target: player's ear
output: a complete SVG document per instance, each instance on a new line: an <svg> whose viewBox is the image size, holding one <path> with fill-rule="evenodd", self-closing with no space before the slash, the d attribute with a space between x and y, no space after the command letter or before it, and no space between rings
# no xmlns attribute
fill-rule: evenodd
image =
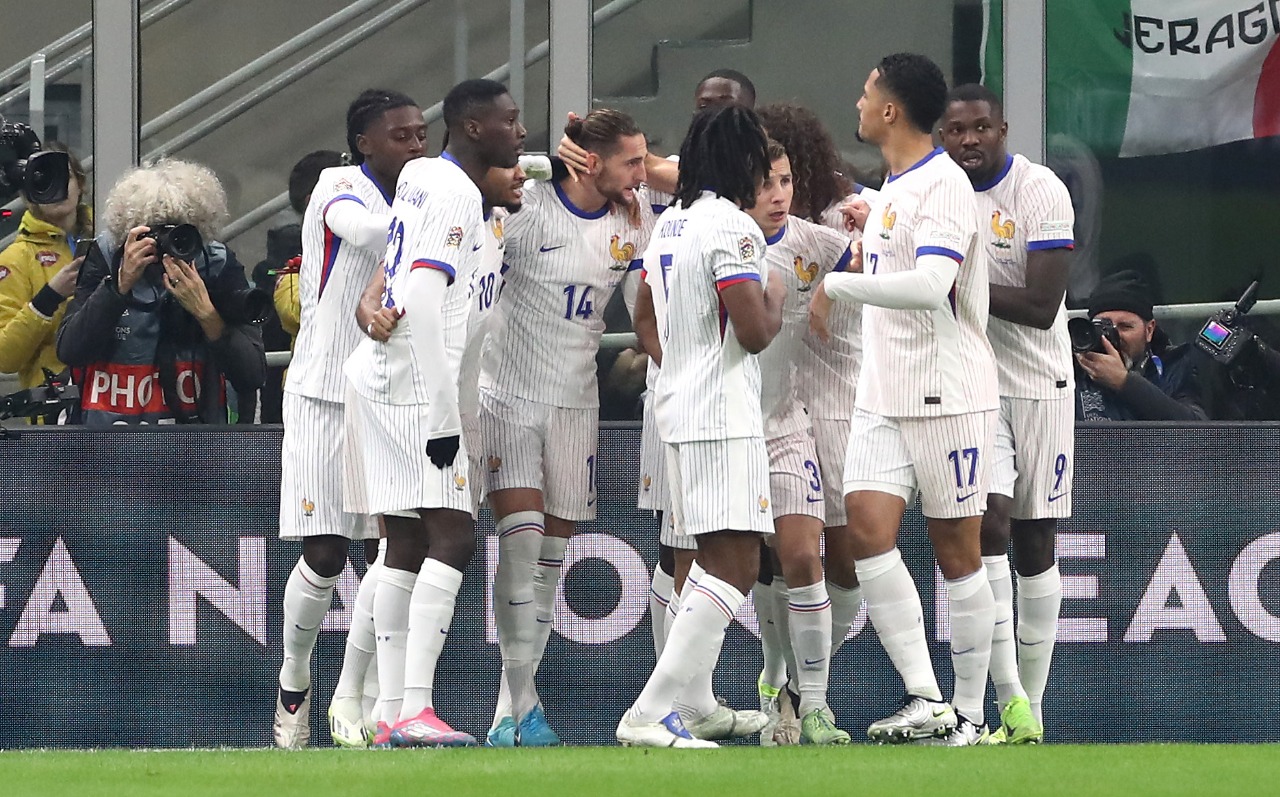
<svg viewBox="0 0 1280 797"><path fill-rule="evenodd" d="M465 126L465 130L469 139L473 141L479 141L481 137L481 123L475 118L466 119Z"/></svg>
<svg viewBox="0 0 1280 797"><path fill-rule="evenodd" d="M603 159L595 152L588 151L586 161L587 169L587 173L593 176L597 176L603 168Z"/></svg>
<svg viewBox="0 0 1280 797"><path fill-rule="evenodd" d="M367 157L371 152L372 148L368 138L364 133L356 135L356 146L358 151L367 158Z"/></svg>
<svg viewBox="0 0 1280 797"><path fill-rule="evenodd" d="M887 125L891 125L895 122L899 115L899 111L895 103L889 102L885 104L882 114L884 120Z"/></svg>

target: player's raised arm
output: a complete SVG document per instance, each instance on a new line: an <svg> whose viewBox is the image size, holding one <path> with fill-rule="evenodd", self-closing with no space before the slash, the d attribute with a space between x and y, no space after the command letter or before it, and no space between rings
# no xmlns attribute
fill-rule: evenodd
<svg viewBox="0 0 1280 797"><path fill-rule="evenodd" d="M366 207L359 198L351 195L341 195L331 200L324 210L324 223L332 232L344 241L365 250L381 252L386 246L388 229L391 219L389 214L375 212Z"/></svg>

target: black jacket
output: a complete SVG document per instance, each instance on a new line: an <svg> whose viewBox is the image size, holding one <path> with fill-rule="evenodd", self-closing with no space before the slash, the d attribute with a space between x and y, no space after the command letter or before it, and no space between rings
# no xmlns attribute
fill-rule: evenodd
<svg viewBox="0 0 1280 797"><path fill-rule="evenodd" d="M111 275L117 274L123 255L123 246L114 250L109 264L98 243L94 243L81 269L75 295L57 333L57 353L71 367L81 390L82 422L93 425L120 423L152 423L172 417L181 422L217 424L227 422L226 381L242 394L259 388L265 380L266 366L261 333L254 324L228 324L221 339L207 342L197 321L154 278L142 277L128 296L121 296ZM222 243L208 243L196 265L214 301L249 288L242 266Z"/></svg>
<svg viewBox="0 0 1280 797"><path fill-rule="evenodd" d="M1119 391L1113 391L1095 384L1077 367L1076 420L1157 420L1190 421L1207 419L1200 372L1203 365L1203 355L1190 344L1168 347L1162 346L1158 343L1139 369L1130 372L1128 379Z"/></svg>

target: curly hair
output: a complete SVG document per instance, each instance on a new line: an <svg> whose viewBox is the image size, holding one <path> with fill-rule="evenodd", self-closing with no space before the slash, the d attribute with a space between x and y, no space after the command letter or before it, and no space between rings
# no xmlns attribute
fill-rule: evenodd
<svg viewBox="0 0 1280 797"><path fill-rule="evenodd" d="M120 177L107 198L101 224L117 245L123 242L130 228L140 225L173 224L192 224L197 228L206 244L217 240L228 217L228 203L222 184L212 170L200 164L174 159L164 159L132 169Z"/></svg>
<svg viewBox="0 0 1280 797"><path fill-rule="evenodd" d="M758 108L757 112L770 137L781 144L787 152L792 170L794 191L791 213L819 224L821 215L832 203L844 198L853 190L853 183L840 173L841 160L832 137L815 113L802 106L789 103L774 103Z"/></svg>

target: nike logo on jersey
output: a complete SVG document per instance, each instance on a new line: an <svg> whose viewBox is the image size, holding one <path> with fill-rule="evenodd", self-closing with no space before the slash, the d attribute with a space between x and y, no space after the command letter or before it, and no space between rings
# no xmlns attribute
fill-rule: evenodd
<svg viewBox="0 0 1280 797"><path fill-rule="evenodd" d="M1061 493L1057 495L1052 495L1048 496L1047 501L1050 502L1054 502L1068 494L1066 493Z"/></svg>
<svg viewBox="0 0 1280 797"><path fill-rule="evenodd" d="M543 245L539 247L539 252L545 253L564 248L568 245L566 243L561 245L551 246Z"/></svg>
<svg viewBox="0 0 1280 797"><path fill-rule="evenodd" d="M978 494L976 491L970 493L963 496L957 496L956 501L958 503L962 503Z"/></svg>
<svg viewBox="0 0 1280 797"><path fill-rule="evenodd" d="M815 503L822 502L823 498L820 496L814 497L816 496L806 496L806 501L809 503Z"/></svg>
<svg viewBox="0 0 1280 797"><path fill-rule="evenodd" d="M483 247L483 243L479 243L474 245L472 250L473 252L478 251Z"/></svg>

